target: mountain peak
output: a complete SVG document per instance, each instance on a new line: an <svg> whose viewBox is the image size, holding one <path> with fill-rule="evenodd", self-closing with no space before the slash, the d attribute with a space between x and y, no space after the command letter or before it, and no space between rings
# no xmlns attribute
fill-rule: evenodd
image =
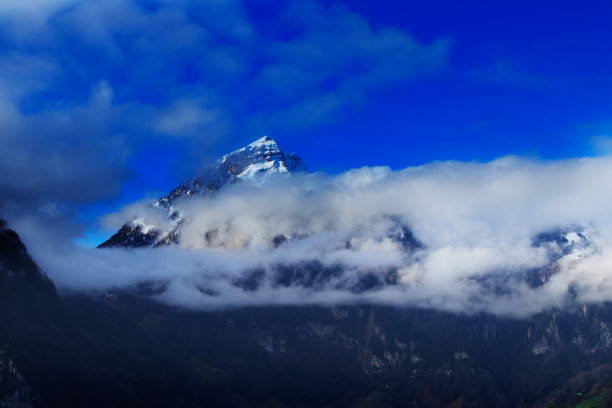
<svg viewBox="0 0 612 408"><path fill-rule="evenodd" d="M269 136L267 135L259 139L258 139L246 146L252 149L257 148L258 148L265 145L278 145L278 143Z"/></svg>
<svg viewBox="0 0 612 408"><path fill-rule="evenodd" d="M296 153L288 154L283 152L277 142L267 135L244 147L228 154L222 157L217 163L217 168L228 174L230 182L241 180L248 180L256 177L273 173L290 173L294 171L307 170L301 159Z"/></svg>
<svg viewBox="0 0 612 408"><path fill-rule="evenodd" d="M290 173L308 170L300 157L295 153L286 154L274 139L267 135L245 146L223 156L213 165L198 173L171 192L168 196L161 198L157 205L166 206L180 197L190 196L196 193L203 193L217 190L226 184L241 181L254 180L273 173Z"/></svg>
<svg viewBox="0 0 612 408"><path fill-rule="evenodd" d="M239 182L257 182L272 174L289 174L308 170L299 156L295 153L286 154L275 141L269 136L264 136L241 148L223 156L213 165L199 172L152 205L163 208L168 212L169 219L176 225L182 221L181 212L176 206L180 200L196 195L211 193L229 184ZM150 246L175 241L177 237L174 232L168 235L162 236L159 231L144 224L137 218L130 223L126 224L112 237L99 246L103 247L114 246Z"/></svg>
<svg viewBox="0 0 612 408"><path fill-rule="evenodd" d="M278 143L269 136L266 135L243 147L225 155L221 158L221 162L225 157L245 152L253 152L269 150L280 150Z"/></svg>

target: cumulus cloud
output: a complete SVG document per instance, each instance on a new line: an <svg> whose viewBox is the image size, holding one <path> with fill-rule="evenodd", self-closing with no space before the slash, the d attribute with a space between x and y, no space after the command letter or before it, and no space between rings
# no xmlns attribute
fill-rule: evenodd
<svg viewBox="0 0 612 408"><path fill-rule="evenodd" d="M31 202L37 205L43 200L63 200L67 202L95 200L117 193L119 189L126 158L130 151L130 147L120 133L114 133L113 122L118 117L106 109L111 90L103 83L92 91L91 100L82 106L36 114L26 114L10 109L4 112L4 131L0 144L0 188L4 194L0 200L8 198L25 204Z"/></svg>
<svg viewBox="0 0 612 408"><path fill-rule="evenodd" d="M14 0L5 0L0 5L0 18L27 18L31 22L37 23L41 24L45 22L47 18L59 10L78 2L80 0L30 0L26 1Z"/></svg>
<svg viewBox="0 0 612 408"><path fill-rule="evenodd" d="M32 209L53 201L77 204L116 197L125 181L130 160L149 145L180 138L185 150L199 153L185 156L194 169L203 156L214 157L230 146L243 144L254 134L291 131L332 119L339 110L371 91L436 70L446 62L449 43L442 39L424 45L399 28L383 27L375 28L363 17L342 6L324 6L316 2L284 2L272 11L279 17L264 25L241 1L153 1L111 0L107 1L41 0L33 1L5 1L0 6L0 34L4 40L0 52L0 187L4 196ZM288 25L296 33L292 41L284 33Z"/></svg>
<svg viewBox="0 0 612 408"><path fill-rule="evenodd" d="M590 140L594 154L599 155L610 155L612 152L612 137L605 135L600 135L594 137Z"/></svg>
<svg viewBox="0 0 612 408"><path fill-rule="evenodd" d="M372 89L440 71L447 63L451 42L449 38L440 38L429 44L419 43L405 31L393 27L375 28L361 16L338 4L328 7L313 1L295 1L280 12L279 20L292 27L293 31L291 38L271 42L262 55L268 62L257 74L257 86L273 91L268 98L274 102L282 101L281 110L274 104L275 109L258 115L252 120L265 123L269 126L300 127L327 121L345 105L358 103Z"/></svg>
<svg viewBox="0 0 612 408"><path fill-rule="evenodd" d="M36 259L61 288L80 290L107 290L146 283L157 288L156 297L161 301L193 308L212 308L270 304L328 304L368 302L409 307L424 307L463 313L487 312L520 318L552 308L612 300L612 285L608 276L612 268L612 218L609 210L612 194L605 186L612 171L612 158L606 157L544 162L508 157L485 163L441 162L395 171L382 167L355 169L336 176L317 174L267 178L259 185L235 184L208 196L193 197L177 204L185 221L179 224L180 240L179 246L149 249L89 249L65 245L44 235L40 226L24 221L15 226L31 247ZM164 211L139 202L108 218L112 228L134 219L163 231L174 228ZM578 228L589 241L574 245L565 253L554 240L556 231L570 232ZM409 228L420 243L406 246L401 238L407 235ZM551 239L542 239L542 233L550 233Z"/></svg>
<svg viewBox="0 0 612 408"><path fill-rule="evenodd" d="M223 117L223 112L214 108L207 109L202 107L202 104L196 101L184 100L175 100L171 106L160 114L156 121L155 128L158 132L178 137L201 137L202 134L218 134L221 132L213 130L226 126L226 121Z"/></svg>

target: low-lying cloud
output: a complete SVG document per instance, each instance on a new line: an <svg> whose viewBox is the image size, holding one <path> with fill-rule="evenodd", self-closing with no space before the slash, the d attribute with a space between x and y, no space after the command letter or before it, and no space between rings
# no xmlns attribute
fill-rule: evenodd
<svg viewBox="0 0 612 408"><path fill-rule="evenodd" d="M179 224L180 242L177 246L147 249L85 249L50 237L43 227L25 220L14 222L38 262L61 289L99 291L147 285L158 300L191 308L204 309L274 304L335 304L368 302L409 307L433 308L461 313L487 312L518 317L577 304L612 300L612 210L612 190L606 188L612 169L611 157L542 162L507 157L487 163L440 162L396 171L383 167L355 169L339 175L307 174L288 177L267 177L261 184L232 184L212 195L193 197L177 204L185 221ZM106 218L113 229L136 218L163 231L172 228L163 210L140 202ZM578 243L565 252L551 239L535 242L542 232L580 230L589 241ZM409 227L419 243L406 247L401 240Z"/></svg>

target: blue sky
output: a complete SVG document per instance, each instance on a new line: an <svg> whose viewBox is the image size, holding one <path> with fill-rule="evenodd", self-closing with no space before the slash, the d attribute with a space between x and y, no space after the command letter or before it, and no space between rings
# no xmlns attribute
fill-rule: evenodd
<svg viewBox="0 0 612 408"><path fill-rule="evenodd" d="M191 175L200 165L268 133L287 150L298 152L312 170L334 173L361 166L388 165L395 169L441 160L486 161L509 154L544 160L607 154L610 149L612 90L612 5L608 2L540 2L430 1L426 2L318 1L156 1L7 0L0 4L0 206L5 217L24 211L64 215L79 221L95 236L97 216L144 197L157 197Z"/></svg>

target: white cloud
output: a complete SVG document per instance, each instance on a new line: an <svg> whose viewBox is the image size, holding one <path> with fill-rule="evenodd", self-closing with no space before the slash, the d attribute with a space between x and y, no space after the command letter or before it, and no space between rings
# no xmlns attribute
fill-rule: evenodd
<svg viewBox="0 0 612 408"><path fill-rule="evenodd" d="M178 137L201 137L201 135L206 133L207 128L218 126L225 122L221 111L213 108L211 109L203 108L197 101L181 100L176 100L169 108L161 112L156 122L155 127L156 131L162 133Z"/></svg>
<svg viewBox="0 0 612 408"><path fill-rule="evenodd" d="M62 8L79 2L81 0L3 0L0 4L0 16L26 16L35 18L37 20L44 19L54 12Z"/></svg>
<svg viewBox="0 0 612 408"><path fill-rule="evenodd" d="M257 73L256 86L273 94L269 98L282 102L280 106L271 112L263 112L252 119L254 123L264 123L268 126L281 125L286 128L301 128L327 121L345 106L358 104L369 91L441 71L447 64L451 41L446 38L439 38L428 44L418 42L406 31L391 27L375 27L363 17L338 4L327 7L316 1L294 1L280 11L279 20L292 27L295 32L290 39L273 41L263 50L264 57L268 63Z"/></svg>
<svg viewBox="0 0 612 408"><path fill-rule="evenodd" d="M182 227L179 247L137 250L76 248L48 238L38 224L16 223L35 257L60 287L89 290L133 285L141 281L161 281L168 287L159 300L189 307L208 308L275 303L318 303L371 302L431 308L467 313L483 311L521 317L573 302L597 302L612 300L612 214L609 210L612 192L604 187L612 172L612 157L540 162L509 157L486 163L442 162L396 171L383 167L355 169L335 177L319 174L272 178L261 186L232 185L210 197L192 198L180 204L187 220ZM550 246L533 246L533 239L538 233L576 225L589 225L590 246L582 258L563 258L558 264L558 272L538 288L527 285L527 272L550 265ZM297 283L288 287L278 284L279 265L302 268L314 260L331 273L315 277L313 269L303 272L316 282L313 287ZM163 213L140 202L113 216L113 226L139 216L166 229ZM399 220L411 228L424 247L407 254L393 238ZM385 276L396 274L398 285L384 284L364 290L356 289L367 274ZM254 291L245 290L234 284L256 270L263 271ZM282 234L295 237L277 248L272 247L273 237Z"/></svg>
<svg viewBox="0 0 612 408"><path fill-rule="evenodd" d="M599 135L591 138L591 143L593 150L596 155L608 155L612 154L612 137L605 135Z"/></svg>

